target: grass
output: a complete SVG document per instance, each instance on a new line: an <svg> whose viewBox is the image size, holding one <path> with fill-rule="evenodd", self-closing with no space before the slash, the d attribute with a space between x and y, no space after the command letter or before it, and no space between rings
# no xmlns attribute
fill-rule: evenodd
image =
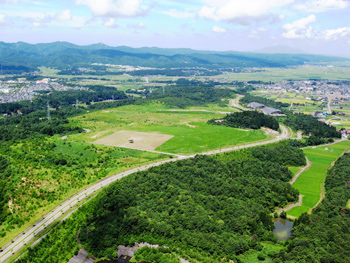
<svg viewBox="0 0 350 263"><path fill-rule="evenodd" d="M321 146L314 148L310 147L303 150L308 159L312 162L312 166L306 171L301 174L293 185L297 190L298 188L300 194L304 195L302 203L302 206L294 208L287 212L287 214L295 217L299 217L303 213L307 212L315 206L320 199L324 186L323 185L326 175L328 169L341 155L346 149L350 147L350 141L346 141L328 146Z"/></svg>
<svg viewBox="0 0 350 263"><path fill-rule="evenodd" d="M298 167L288 167L288 168L292 173L294 175L302 168Z"/></svg>
<svg viewBox="0 0 350 263"><path fill-rule="evenodd" d="M145 105L130 105L108 110L97 111L83 116L74 117L71 122L85 128L91 129L92 133L70 136L69 140L92 142L105 136L121 130L125 130L154 133L166 134L174 136L173 138L156 148L156 150L164 152L186 154L195 153L258 141L266 140L270 137L260 130L250 130L246 131L222 126L208 125L207 121L214 118L221 118L226 115L217 111L226 112L236 110L228 107L220 107L213 105L206 107L194 107L184 110L182 109L170 110L164 105L159 103Z"/></svg>
<svg viewBox="0 0 350 263"><path fill-rule="evenodd" d="M266 241L268 242L262 242L260 243L263 247L262 251L250 250L239 256L239 258L242 262L247 263L253 263L264 262L266 263L273 262L272 258L267 255L275 254L279 253L284 247L281 245L276 244ZM265 260L259 260L258 257L259 254L263 254L267 256Z"/></svg>

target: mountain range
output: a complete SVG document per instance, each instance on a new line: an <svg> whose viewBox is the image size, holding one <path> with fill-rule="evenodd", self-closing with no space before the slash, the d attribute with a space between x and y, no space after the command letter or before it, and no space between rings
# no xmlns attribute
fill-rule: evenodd
<svg viewBox="0 0 350 263"><path fill-rule="evenodd" d="M259 52L212 51L202 51L184 48L170 49L164 48L150 47L134 48L125 46L113 47L101 43L83 46L78 45L67 42L59 42L35 44L23 43L25 42L10 43L0 42L0 63L3 71L9 71L28 72L36 70L41 66L63 69L75 67L88 66L94 63L126 65L160 68L191 67L221 68L226 67L283 67L299 65L311 63L349 61L350 59L341 57L314 55L299 53L294 50L293 54L273 53L267 52L263 50Z"/></svg>

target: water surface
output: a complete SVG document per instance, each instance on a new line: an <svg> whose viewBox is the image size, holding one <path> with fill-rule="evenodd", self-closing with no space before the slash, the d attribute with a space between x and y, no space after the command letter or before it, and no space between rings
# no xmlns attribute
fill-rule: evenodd
<svg viewBox="0 0 350 263"><path fill-rule="evenodd" d="M294 222L291 221L286 219L278 218L274 218L274 227L273 232L277 237L279 241L284 241L288 239L291 235L291 231L293 227Z"/></svg>

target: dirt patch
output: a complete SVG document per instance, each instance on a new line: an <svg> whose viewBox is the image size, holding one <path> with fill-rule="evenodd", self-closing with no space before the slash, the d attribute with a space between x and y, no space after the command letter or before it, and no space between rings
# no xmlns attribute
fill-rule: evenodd
<svg viewBox="0 0 350 263"><path fill-rule="evenodd" d="M135 149L146 150L154 150L161 145L173 137L172 135L161 134L155 133L150 133L131 131L123 130L104 137L95 141L94 144L101 144L114 146L121 147L126 147Z"/></svg>
<svg viewBox="0 0 350 263"><path fill-rule="evenodd" d="M102 131L104 132L99 132L91 137L89 138L94 139L101 136L105 133L109 131Z"/></svg>
<svg viewBox="0 0 350 263"><path fill-rule="evenodd" d="M263 127L260 129L264 131L266 135L270 135L275 136L279 135L279 132L265 127Z"/></svg>
<svg viewBox="0 0 350 263"><path fill-rule="evenodd" d="M196 128L197 126L189 124L188 122L186 125L187 126L191 128Z"/></svg>
<svg viewBox="0 0 350 263"><path fill-rule="evenodd" d="M12 215L13 213L13 204L12 197L8 202L8 207L11 213Z"/></svg>

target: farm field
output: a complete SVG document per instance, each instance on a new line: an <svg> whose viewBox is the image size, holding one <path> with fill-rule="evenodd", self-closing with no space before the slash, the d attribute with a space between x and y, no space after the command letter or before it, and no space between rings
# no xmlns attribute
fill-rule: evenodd
<svg viewBox="0 0 350 263"><path fill-rule="evenodd" d="M274 91L258 90L253 92L254 95L263 97L269 99L275 100L277 102L287 103L291 105L293 101L293 104L294 102L292 109L294 112L300 112L306 114L311 114L312 112L319 111L323 111L324 106L321 105L324 104L320 101L313 101L305 98L309 97L311 96L307 94L300 94L292 93L288 92L284 93Z"/></svg>
<svg viewBox="0 0 350 263"><path fill-rule="evenodd" d="M187 154L197 153L220 148L244 144L251 142L266 140L272 137L267 135L261 130L244 130L215 125L206 124L208 120L225 116L225 112L232 112L236 110L228 107L218 107L213 105L209 107L194 107L187 109L169 109L164 104L156 103L145 105L133 105L125 106L114 109L98 111L82 116L75 117L71 119L72 125L77 125L91 130L91 133L80 134L70 136L68 140L93 142L102 138L120 131L128 131L150 133L154 134L155 139L158 134L174 136L159 146L154 150L170 153Z"/></svg>
<svg viewBox="0 0 350 263"><path fill-rule="evenodd" d="M312 66L308 65L306 66L301 66L286 68L262 68L263 72L239 73L228 73L222 76L228 79L246 81L252 80L271 81L293 80L314 79L342 80L350 80L350 67L341 67L333 66L335 67L317 66Z"/></svg>
<svg viewBox="0 0 350 263"><path fill-rule="evenodd" d="M332 164L335 161L340 157L343 152L347 150L350 146L350 141L344 141L339 143L327 146L321 146L313 148L311 147L304 149L305 156L311 161L312 165L309 169L301 174L292 186L299 190L300 194L304 196L302 200L302 206L296 207L287 212L288 215L295 217L299 217L303 213L307 212L315 206L320 199L321 194L323 190L323 186L327 170Z"/></svg>
<svg viewBox="0 0 350 263"><path fill-rule="evenodd" d="M350 121L348 120L346 121L338 121L342 124L341 125L337 127L341 128L350 129Z"/></svg>

